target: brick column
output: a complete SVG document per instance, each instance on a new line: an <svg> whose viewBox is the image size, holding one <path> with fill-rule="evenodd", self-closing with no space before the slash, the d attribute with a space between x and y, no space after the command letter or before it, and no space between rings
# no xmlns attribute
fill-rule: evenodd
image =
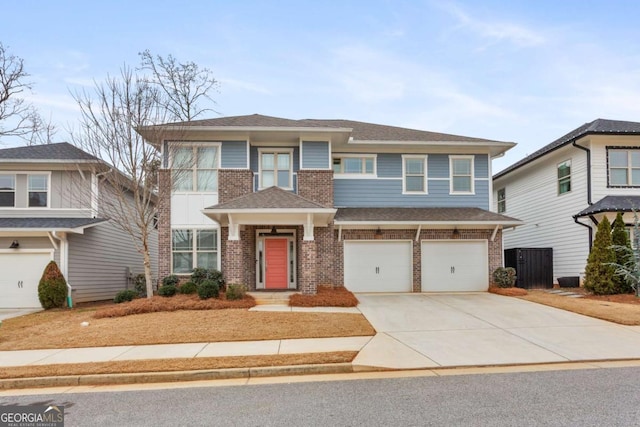
<svg viewBox="0 0 640 427"><path fill-rule="evenodd" d="M227 283L240 284L244 284L244 269L243 256L242 241L238 240L226 240L224 243L226 248L223 268L223 272Z"/></svg>
<svg viewBox="0 0 640 427"><path fill-rule="evenodd" d="M163 278L171 273L171 264L172 260L171 247L171 192L172 188L171 171L167 169L162 169L158 171L158 201L157 205L158 223L158 275L157 279L159 283Z"/></svg>
<svg viewBox="0 0 640 427"><path fill-rule="evenodd" d="M301 271L300 278L300 289L303 294L316 294L317 290L317 269L316 262L317 258L316 241L303 241L301 242L302 246L302 261L300 264Z"/></svg>

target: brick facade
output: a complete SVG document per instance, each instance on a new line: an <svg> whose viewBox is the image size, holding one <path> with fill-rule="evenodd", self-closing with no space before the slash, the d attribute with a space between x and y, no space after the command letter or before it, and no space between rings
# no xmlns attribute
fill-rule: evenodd
<svg viewBox="0 0 640 427"><path fill-rule="evenodd" d="M171 199L172 183L170 170L164 169L158 170L158 186L159 186L157 207L158 221L158 280L160 284L163 277L171 274L171 264L172 260L171 245Z"/></svg>
<svg viewBox="0 0 640 427"><path fill-rule="evenodd" d="M253 172L248 169L218 169L218 203L224 203L239 197L253 192Z"/></svg>
<svg viewBox="0 0 640 427"><path fill-rule="evenodd" d="M298 286L303 294L315 294L317 290L317 276L316 272L317 268L317 246L316 241L303 241L300 243L301 249L301 257L298 263L300 272L299 273L299 282Z"/></svg>
<svg viewBox="0 0 640 427"><path fill-rule="evenodd" d="M302 169L297 172L298 186L298 195L306 199L320 204L329 208L334 208L333 181L333 170L304 170Z"/></svg>

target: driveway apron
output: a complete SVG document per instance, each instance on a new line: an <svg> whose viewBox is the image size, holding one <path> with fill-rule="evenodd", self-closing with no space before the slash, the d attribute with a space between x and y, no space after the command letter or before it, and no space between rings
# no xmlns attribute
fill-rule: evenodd
<svg viewBox="0 0 640 427"><path fill-rule="evenodd" d="M353 362L354 367L375 367L399 369L443 367L541 363L573 361L640 358L640 329L627 327L523 300L486 293L445 293L441 294L358 294L359 309L378 333L362 350Z"/></svg>

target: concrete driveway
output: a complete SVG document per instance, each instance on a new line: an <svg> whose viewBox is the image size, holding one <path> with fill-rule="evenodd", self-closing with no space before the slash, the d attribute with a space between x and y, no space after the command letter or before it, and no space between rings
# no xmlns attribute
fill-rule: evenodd
<svg viewBox="0 0 640 427"><path fill-rule="evenodd" d="M514 298L485 293L464 293L460 294L357 294L360 303L358 308L378 332L361 351L353 362L354 366L370 366L401 369L453 366L475 366L640 358L640 326L624 326Z"/></svg>
<svg viewBox="0 0 640 427"><path fill-rule="evenodd" d="M0 322L3 320L28 314L39 311L43 310L41 309L0 309Z"/></svg>

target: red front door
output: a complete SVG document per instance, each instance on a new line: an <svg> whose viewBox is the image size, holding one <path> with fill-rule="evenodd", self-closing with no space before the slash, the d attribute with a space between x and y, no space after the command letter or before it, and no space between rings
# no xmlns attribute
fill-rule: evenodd
<svg viewBox="0 0 640 427"><path fill-rule="evenodd" d="M265 240L266 263L265 270L265 289L288 289L288 261L287 257L288 251L288 240L285 238L270 238Z"/></svg>

